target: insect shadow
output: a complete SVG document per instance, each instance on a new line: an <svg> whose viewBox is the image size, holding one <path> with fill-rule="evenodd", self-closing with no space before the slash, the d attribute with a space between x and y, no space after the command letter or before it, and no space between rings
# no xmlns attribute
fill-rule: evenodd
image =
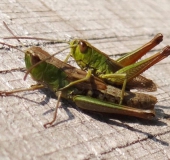
<svg viewBox="0 0 170 160"><path fill-rule="evenodd" d="M148 139L150 139L154 141L155 142L160 143L160 144L165 146L169 146L169 143L160 139L155 138L157 137L157 136L165 134L170 133L170 131L166 131L166 133L159 133L153 134L146 132L143 131L137 128L134 128L134 127L130 125L136 123L143 125L150 126L167 126L167 124L166 123L161 121L161 119L166 119L170 118L170 115L164 113L162 109L155 109L156 113L156 115L158 115L157 119L149 120L137 118L129 116L120 115L106 114L93 112L83 111L87 114L93 118L97 120L108 124L112 126L117 126L122 127L126 129L130 130L134 132L141 133L147 136L147 137L141 140L137 140L140 141L142 141ZM158 105L157 107L159 107ZM133 143L135 143L134 141Z"/></svg>
<svg viewBox="0 0 170 160"><path fill-rule="evenodd" d="M53 124L51 127L53 127L59 124L66 122L75 118L73 114L72 113L71 111L70 113L69 107L67 107L68 105L66 104L68 104L68 100L62 99L61 103L62 103L60 108L62 107L65 111L67 113L68 119L64 120L58 122ZM55 92L53 92L47 88L44 88L39 91L47 96L45 98L42 102L39 103L42 105L43 105L47 104L50 100L51 98L57 100L57 98L55 94L53 93ZM54 112L54 109L51 109L42 114L45 115L46 115L52 112ZM69 104L71 104L70 107L74 105L74 104L69 101Z"/></svg>
<svg viewBox="0 0 170 160"><path fill-rule="evenodd" d="M155 109L158 119L148 120L136 118L134 117L114 114L110 114L94 112L83 110L77 107L76 106L74 103L67 100L64 100L64 104L66 105L62 105L62 107L66 112L68 116L69 117L65 120L63 120L53 124L52 127L54 127L59 124L66 122L75 118L71 111L70 113L69 107L71 107L75 108L80 111L81 111L86 114L97 120L109 124L107 125L123 127L124 128L134 132L141 133L147 136L146 138L139 140L138 140L134 142L133 140L132 144L149 139L154 141L155 142L160 143L160 144L165 146L169 146L169 142L168 144L167 142L156 138L157 136L162 135L165 133L150 134L152 133L145 132L132 126L129 125L137 123L142 125L153 126L167 126L167 124L166 123L161 121L161 119L170 119L170 115L169 114L165 114L163 110L160 108L167 108L167 106L162 106L156 105L156 109ZM51 98L56 99L57 99L56 95L53 92L46 88L42 89L40 89L39 92L44 94L46 95L45 99L41 102L37 102L33 100L16 95L8 95L11 96L15 96L35 103L38 104L44 105L48 103ZM49 113L54 111L54 109L51 109L42 114L45 115ZM67 103L72 104L68 107ZM170 131L167 131L166 134L169 133L170 133ZM131 145L129 144L128 144L126 145Z"/></svg>
<svg viewBox="0 0 170 160"><path fill-rule="evenodd" d="M84 110L81 109L77 107L76 106L74 103L67 100L62 100L62 107L66 112L68 116L68 119L56 123L52 126L55 126L64 122L74 119L74 115L70 112L69 107L75 108L79 110L97 120L107 123L111 125L115 125L122 126L123 123L117 124L117 121L115 120L120 120L121 122L132 123L139 123L143 125L156 126L167 126L167 124L166 123L161 121L161 119L170 119L170 115L166 114L161 108L167 108L167 106L160 106L156 105L156 109L155 110L157 118L156 118L152 120L141 119L129 116L120 115L112 114L101 113ZM46 95L45 99L39 104L43 105L47 104L49 102L50 98L57 99L56 95L53 92L46 88L42 89L41 88L40 92L45 94ZM49 110L42 115L45 115L54 111L54 109L51 109ZM70 104L68 108L67 106L68 102Z"/></svg>

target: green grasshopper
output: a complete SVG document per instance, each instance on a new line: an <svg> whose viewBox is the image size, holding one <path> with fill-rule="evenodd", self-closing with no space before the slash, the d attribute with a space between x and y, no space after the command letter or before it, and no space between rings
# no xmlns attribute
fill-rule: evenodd
<svg viewBox="0 0 170 160"><path fill-rule="evenodd" d="M99 50L86 41L77 39L70 42L70 46L75 45L77 46L75 47L71 47L71 53L67 56L66 61L70 55L74 58L79 67L84 70L88 70L88 75L92 74L102 79L109 84L110 84L122 87L122 92L121 94L120 105L122 102L125 88L129 88L129 89L133 88L140 89L147 91L154 91L156 90L156 86L153 81L150 80L140 75L142 73L153 65L155 64L164 58L168 56L168 54L162 54L162 52L160 52L144 60L142 60L136 63L135 62L155 46L161 42L163 37L162 34L157 34L152 40L145 45L134 51L126 54L122 57L115 61L110 58L104 53Z"/></svg>
<svg viewBox="0 0 170 160"><path fill-rule="evenodd" d="M110 58L104 53L99 50L86 41L78 39L77 39L70 41L70 45L71 51L69 55L67 57L65 61L66 62L71 55L75 60L81 69L85 70L89 70L88 71L86 79L88 79L92 74L100 78L106 82L107 83L116 86L122 87L121 99L120 100L119 104L121 104L123 100L125 87L126 88L130 89L135 88L140 90L149 91L155 91L157 88L154 82L140 75L142 73L155 64L169 55L170 54L164 54L164 51L158 53L144 60L140 61L136 63L135 62L148 52L150 50L162 41L163 37L162 34L159 33L149 42L143 46L132 52L126 54L117 60L115 61ZM166 50L166 46L165 48L162 50ZM16 37L19 38L23 38L21 37ZM29 38L27 37L22 37L25 38ZM39 39L41 38L37 38L35 39ZM11 38L13 37L8 37ZM42 39L45 40L47 39Z"/></svg>
<svg viewBox="0 0 170 160"><path fill-rule="evenodd" d="M108 113L112 113L132 116L147 119L152 119L155 115L154 106L158 100L154 97L146 94L138 93L134 93L126 91L124 97L123 104L119 106L118 102L120 99L120 94L121 90L112 86L106 85L103 81L98 78L91 76L88 80L79 82L82 78L86 77L86 72L78 69L55 58L45 51L38 47L31 47L25 51L25 62L26 68L29 72L31 76L38 84L26 89L20 89L7 92L2 90L0 93L1 96L5 95L6 97L7 95L23 91L34 90L44 88L50 88L58 96L58 100L55 111L54 116L52 121L45 124L44 125L45 128L50 125L51 126L55 121L57 116L57 112L59 105L60 98L64 98L72 100L76 105L82 109L87 110ZM163 52L170 53L170 47ZM73 85L68 85L72 82L77 82ZM16 48L11 45L7 46ZM0 44L7 45L2 43Z"/></svg>

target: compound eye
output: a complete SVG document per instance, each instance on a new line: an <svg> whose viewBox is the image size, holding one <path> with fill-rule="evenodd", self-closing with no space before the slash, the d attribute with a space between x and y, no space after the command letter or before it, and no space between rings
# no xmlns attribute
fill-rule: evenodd
<svg viewBox="0 0 170 160"><path fill-rule="evenodd" d="M86 52L88 48L87 44L83 41L79 41L79 44L80 52L85 53Z"/></svg>
<svg viewBox="0 0 170 160"><path fill-rule="evenodd" d="M32 59L32 65L33 65L39 62L40 61L41 61L39 57L37 56L32 56L31 59L32 57L31 61Z"/></svg>

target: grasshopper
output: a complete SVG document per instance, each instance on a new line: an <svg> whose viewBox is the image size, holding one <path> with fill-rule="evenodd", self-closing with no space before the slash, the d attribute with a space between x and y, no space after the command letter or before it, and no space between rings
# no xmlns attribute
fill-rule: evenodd
<svg viewBox="0 0 170 160"><path fill-rule="evenodd" d="M145 91L156 91L157 88L155 83L153 81L146 78L140 75L142 73L152 66L166 57L170 55L165 50L170 47L168 46L167 46L160 52L146 59L136 62L139 59L144 55L150 50L160 43L163 39L163 35L159 33L149 42L143 46L133 51L126 54L115 61L110 58L104 53L99 50L86 41L79 39L75 39L69 42L71 50L70 54L66 57L65 63L71 55L74 58L78 65L82 70L88 70L86 78L87 80L93 73L93 75L98 77L105 81L108 84L114 85L115 86L122 87L121 98L119 104L123 104L122 103L124 96L124 91L127 89L132 89L134 88ZM18 38L22 38L22 37L16 37ZM24 37L23 38L27 38L28 37ZM40 39L42 38L38 38L36 39ZM13 37L8 37L11 38ZM45 40L47 39L42 39Z"/></svg>
<svg viewBox="0 0 170 160"><path fill-rule="evenodd" d="M74 101L76 105L82 109L87 110L99 112L120 114L132 116L147 119L151 119L155 117L154 105L156 104L157 100L156 98L150 95L139 93L133 93L129 91L126 91L122 106L117 103L120 99L120 94L121 90L113 86L107 85L101 80L91 75L88 80L79 82L79 80L86 76L86 72L82 70L76 68L50 55L50 54L38 47L33 46L28 49L24 52L21 50L25 55L25 62L26 68L29 72L31 76L37 83L37 85L32 86L29 88L10 91L1 91L0 94L1 96L5 96L19 92L25 91L29 91L48 87L50 89L58 96L58 100L55 111L53 119L49 122L43 125L46 128L52 126L56 119L57 115L57 111L59 106L59 102L61 98L70 99L68 100ZM72 82L76 82L73 86L68 84ZM165 51L170 53L170 47ZM9 46L15 48L14 46L8 45ZM7 44L2 43L1 44L5 45Z"/></svg>
<svg viewBox="0 0 170 160"><path fill-rule="evenodd" d="M162 51L146 59L136 62L136 61L149 51L151 49L161 42L163 38L162 34L157 34L152 40L143 46L136 50L132 52L126 54L122 57L115 61L110 58L104 53L99 50L86 41L82 40L76 39L70 42L70 46L75 45L77 46L75 47L71 47L71 51L69 55L67 56L66 60L66 62L70 55L75 59L75 60L80 68L84 70L88 70L88 75L92 74L100 78L109 84L115 85L121 87L122 85L122 90L120 102L119 104L121 104L123 99L124 94L124 90L127 88L131 89L132 88L141 89L147 91L154 91L156 90L156 86L154 82L140 75L142 73L153 65L169 55L170 54L164 54L164 50L170 46L165 47Z"/></svg>

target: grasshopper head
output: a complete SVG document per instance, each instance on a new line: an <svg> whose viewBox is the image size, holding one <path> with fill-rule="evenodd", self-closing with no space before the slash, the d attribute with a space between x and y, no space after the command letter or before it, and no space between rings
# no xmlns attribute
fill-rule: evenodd
<svg viewBox="0 0 170 160"><path fill-rule="evenodd" d="M74 40L70 43L70 45L72 48L72 52L74 55L76 51L77 52L76 50L78 49L81 54L84 54L88 52L88 47L89 49L88 44L86 41L82 40L76 40L78 39Z"/></svg>
<svg viewBox="0 0 170 160"><path fill-rule="evenodd" d="M25 52L25 60L26 68L28 69L32 66L40 61L39 57L38 56L33 54L28 50Z"/></svg>
<svg viewBox="0 0 170 160"><path fill-rule="evenodd" d="M86 69L89 62L90 62L92 51L91 53L91 48L89 46L88 42L84 41L85 40L75 39L77 40L73 40L70 44L71 49L71 53L72 57L73 57L80 68L84 70L85 69Z"/></svg>
<svg viewBox="0 0 170 160"><path fill-rule="evenodd" d="M28 69L29 68L40 61L41 61L39 56L38 53L33 50L32 49L31 47L30 49L26 50L25 53L25 58L26 68Z"/></svg>
<svg viewBox="0 0 170 160"><path fill-rule="evenodd" d="M41 80L43 75L43 71L45 70L46 64L47 63L43 62L41 64L42 59L44 59L44 56L46 56L45 53L47 52L42 52L43 50L41 48L37 47L33 47L29 48L29 49L25 51L25 64L28 71L28 73L26 75L29 73L30 73L33 79L37 81ZM33 68L30 70L28 69ZM38 64L39 62L40 64ZM39 65L36 65L37 64Z"/></svg>
<svg viewBox="0 0 170 160"><path fill-rule="evenodd" d="M32 47L26 50L25 53L25 62L28 61L29 61L30 64L28 64L30 66L27 66L27 64L26 65L27 69L39 62L46 58L47 57L51 56L50 55L50 54L43 50L39 47L34 47L36 46Z"/></svg>

